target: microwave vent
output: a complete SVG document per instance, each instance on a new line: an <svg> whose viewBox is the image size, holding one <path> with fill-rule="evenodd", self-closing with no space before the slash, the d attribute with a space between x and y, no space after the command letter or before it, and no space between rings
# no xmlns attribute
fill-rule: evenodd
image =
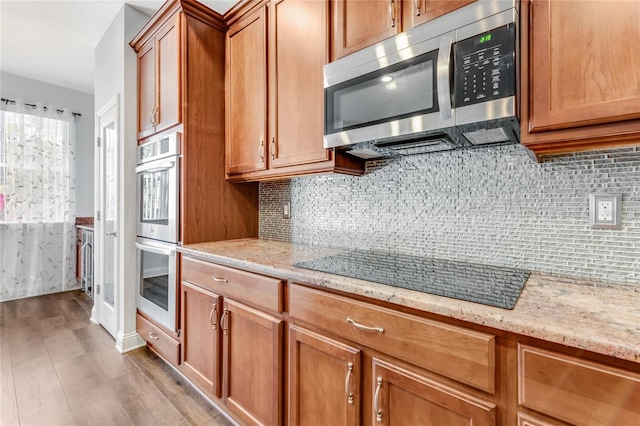
<svg viewBox="0 0 640 426"><path fill-rule="evenodd" d="M365 149L355 149L347 151L347 153L356 157L366 160L370 160L380 158L385 156L379 152L369 149L363 148Z"/></svg>
<svg viewBox="0 0 640 426"><path fill-rule="evenodd" d="M510 139L505 130L501 127L497 128L487 129L479 129L474 131L463 133L463 136L470 142L474 145L481 145L490 144L509 141Z"/></svg>

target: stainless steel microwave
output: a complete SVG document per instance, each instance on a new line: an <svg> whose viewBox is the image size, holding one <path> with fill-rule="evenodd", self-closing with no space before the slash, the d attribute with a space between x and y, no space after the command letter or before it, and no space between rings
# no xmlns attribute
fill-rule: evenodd
<svg viewBox="0 0 640 426"><path fill-rule="evenodd" d="M518 54L518 0L478 0L471 4L324 66L325 96L325 148L344 149L361 158L373 158L386 155L428 152L498 143L519 142L519 123L517 118Z"/></svg>

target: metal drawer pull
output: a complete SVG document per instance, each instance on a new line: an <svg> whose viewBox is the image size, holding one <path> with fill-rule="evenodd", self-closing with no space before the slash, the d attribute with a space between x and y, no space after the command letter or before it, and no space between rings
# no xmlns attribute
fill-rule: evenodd
<svg viewBox="0 0 640 426"><path fill-rule="evenodd" d="M374 331L379 333L382 334L384 333L384 329L381 327L373 327L367 326L357 323L354 319L349 317L348 319L347 317L347 322L359 329L367 331Z"/></svg>
<svg viewBox="0 0 640 426"><path fill-rule="evenodd" d="M214 330L217 328L217 324L214 319L214 313L216 313L217 309L217 305L215 304L213 304L212 309L210 313L210 322Z"/></svg>
<svg viewBox="0 0 640 426"><path fill-rule="evenodd" d="M259 156L261 160L264 160L265 155L265 151L264 140L262 140L260 141L259 152Z"/></svg>
<svg viewBox="0 0 640 426"><path fill-rule="evenodd" d="M214 275L213 277L212 275L212 280L216 282L227 283L228 281L228 279L224 278L219 278Z"/></svg>
<svg viewBox="0 0 640 426"><path fill-rule="evenodd" d="M226 308L225 307L222 315L220 319L220 325L224 335L227 335L228 333L228 329L223 323L224 319L226 318L228 313L228 309Z"/></svg>
<svg viewBox="0 0 640 426"><path fill-rule="evenodd" d="M149 333L149 338L153 339L154 340L159 340L159 338L156 333L150 332Z"/></svg>
<svg viewBox="0 0 640 426"><path fill-rule="evenodd" d="M414 0L414 3L416 11L416 16L420 16L421 14L420 0Z"/></svg>
<svg viewBox="0 0 640 426"><path fill-rule="evenodd" d="M348 398L348 404L353 404L354 402L354 396L351 390L350 381L350 377L352 373L353 369L353 363L349 362L347 366L348 370L345 381L345 391Z"/></svg>
<svg viewBox="0 0 640 426"><path fill-rule="evenodd" d="M378 377L377 380L377 385L376 390L374 396L374 408L376 416L376 421L378 422L382 422L382 415L383 413L379 405L379 396L383 381L382 377Z"/></svg>

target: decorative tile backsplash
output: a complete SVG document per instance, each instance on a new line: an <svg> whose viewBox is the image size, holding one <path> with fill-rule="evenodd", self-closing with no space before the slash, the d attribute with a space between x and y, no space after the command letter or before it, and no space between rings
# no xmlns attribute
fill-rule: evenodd
<svg viewBox="0 0 640 426"><path fill-rule="evenodd" d="M304 244L387 251L410 255L464 261L560 274L640 283L640 148L569 154L550 158L540 164L533 161L521 145L513 145L403 157L384 165L374 162L367 163L367 173L360 177L336 175L311 176L260 184L260 237ZM589 193L622 193L622 230L590 229L589 224ZM282 218L283 203L291 201L291 219Z"/></svg>

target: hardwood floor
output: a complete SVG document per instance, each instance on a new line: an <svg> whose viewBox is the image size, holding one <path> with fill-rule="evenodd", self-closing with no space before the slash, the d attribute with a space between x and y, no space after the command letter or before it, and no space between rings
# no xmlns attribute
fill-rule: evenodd
<svg viewBox="0 0 640 426"><path fill-rule="evenodd" d="M80 290L0 303L0 425L48 425L187 425L226 426L232 424L173 369L145 347L125 354L117 353L114 340L102 327L89 322L92 301Z"/></svg>

